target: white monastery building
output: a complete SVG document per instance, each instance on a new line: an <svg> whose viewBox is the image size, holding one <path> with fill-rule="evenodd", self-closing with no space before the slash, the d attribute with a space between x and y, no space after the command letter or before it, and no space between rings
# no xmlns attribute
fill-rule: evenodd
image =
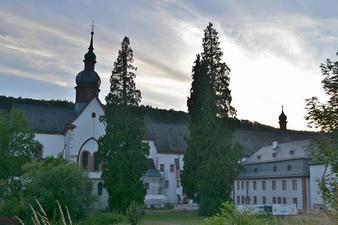
<svg viewBox="0 0 338 225"><path fill-rule="evenodd" d="M262 126L258 128L242 121L239 127L235 129L233 140L243 147L246 155L254 153L244 163L245 169L234 183L234 201L238 204L274 204L295 203L300 210L305 210L316 204L321 204L320 195L317 190L311 188L315 181L310 176L309 163L310 159L304 151L304 147L309 141L300 140L317 136L312 133L286 130L286 117L282 109L280 120L280 129L268 128ZM105 127L100 121L100 117L104 116L105 108L98 98L100 90L101 79L95 71L96 57L93 46L93 32L92 32L88 51L84 57L84 68L76 77L76 94L75 106L13 103L12 108L22 110L26 115L29 125L35 132L35 139L41 143L41 158L52 156L56 157L60 155L66 159L76 162L87 171L93 183L93 193L99 197L93 206L97 208L106 208L108 197L103 185L98 154L98 139L105 134ZM170 121L162 122L145 113L144 118L145 128L144 141L148 143L150 148L147 163L147 170L142 179L147 191L145 202L146 206L161 207L167 204L181 203L183 199L183 192L181 184L181 175L183 171L183 156L187 148L186 139L190 136L188 126L189 121L180 122ZM275 140L281 142L290 142L283 144L275 143L271 146L265 146Z"/></svg>

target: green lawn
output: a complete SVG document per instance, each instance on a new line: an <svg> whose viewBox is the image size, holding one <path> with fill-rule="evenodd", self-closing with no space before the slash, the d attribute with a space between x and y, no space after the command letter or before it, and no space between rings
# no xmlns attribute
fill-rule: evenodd
<svg viewBox="0 0 338 225"><path fill-rule="evenodd" d="M188 212L166 211L147 211L145 216L143 218L143 225L199 225L204 218L205 220L205 217L201 217L196 214L198 213ZM121 225L125 225L128 223L124 223L122 224L118 224Z"/></svg>

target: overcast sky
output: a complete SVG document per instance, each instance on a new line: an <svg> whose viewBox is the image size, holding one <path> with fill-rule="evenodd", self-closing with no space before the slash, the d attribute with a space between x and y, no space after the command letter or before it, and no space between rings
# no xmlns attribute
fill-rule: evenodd
<svg viewBox="0 0 338 225"><path fill-rule="evenodd" d="M109 78L123 37L128 36L134 51L135 61L134 65L138 67L136 84L142 93L142 104L163 108L187 111L186 100L189 95L191 79L191 70L196 54L201 52L203 32L209 21L213 23L219 34L222 50L224 54L223 59L231 69L230 77L233 105L237 110L239 119L246 119L277 127L282 103L288 119L288 128L306 130L304 99L314 96L324 96L321 85L322 77L319 66L326 58L337 59L335 55L338 50L338 1L298 0L245 0L194 1L184 0L94 1L63 0L25 1L1 0L0 8L0 95L41 99L62 99L75 101L75 77L83 68L83 57L89 45L91 20L95 20L94 50L97 57L96 69L102 80L100 98L103 102L109 90Z"/></svg>

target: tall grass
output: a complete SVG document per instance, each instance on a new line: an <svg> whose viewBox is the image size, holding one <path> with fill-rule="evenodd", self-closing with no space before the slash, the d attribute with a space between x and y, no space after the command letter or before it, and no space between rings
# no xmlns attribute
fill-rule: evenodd
<svg viewBox="0 0 338 225"><path fill-rule="evenodd" d="M38 207L38 209L36 209L30 204L29 203L29 207L31 210L32 214L31 219L34 225L73 225L69 211L67 207L66 205L65 208L66 216L58 200L57 203L59 212L60 220L59 222L50 222L44 209L40 203L36 198L35 201ZM16 217L20 223L22 225L24 225L24 223L20 218Z"/></svg>

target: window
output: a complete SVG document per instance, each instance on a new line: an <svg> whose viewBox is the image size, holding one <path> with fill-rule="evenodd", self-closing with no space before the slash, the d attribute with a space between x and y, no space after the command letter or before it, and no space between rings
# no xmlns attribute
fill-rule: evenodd
<svg viewBox="0 0 338 225"><path fill-rule="evenodd" d="M96 113L94 111L91 115L92 118L96 118Z"/></svg>
<svg viewBox="0 0 338 225"><path fill-rule="evenodd" d="M277 170L277 166L274 166L273 168L273 172L276 172Z"/></svg>
<svg viewBox="0 0 338 225"><path fill-rule="evenodd" d="M298 204L297 198L293 198L293 204L297 205L296 206L297 208Z"/></svg>
<svg viewBox="0 0 338 225"><path fill-rule="evenodd" d="M292 189L293 191L297 191L297 180L292 180Z"/></svg>
<svg viewBox="0 0 338 225"><path fill-rule="evenodd" d="M245 201L245 197L243 196L241 196L241 202L243 205Z"/></svg>
<svg viewBox="0 0 338 225"><path fill-rule="evenodd" d="M103 185L102 182L99 182L97 186L97 192L98 196L102 196L103 189Z"/></svg>
<svg viewBox="0 0 338 225"><path fill-rule="evenodd" d="M290 155L294 155L295 154L295 150L290 150L289 153Z"/></svg>
<svg viewBox="0 0 338 225"><path fill-rule="evenodd" d="M274 151L272 154L272 157L276 157L277 155L276 151L275 153Z"/></svg>
<svg viewBox="0 0 338 225"><path fill-rule="evenodd" d="M257 159L261 159L261 155L259 153L257 156Z"/></svg>
<svg viewBox="0 0 338 225"><path fill-rule="evenodd" d="M165 188L169 188L169 180L165 180Z"/></svg>
<svg viewBox="0 0 338 225"><path fill-rule="evenodd" d="M262 181L262 190L266 190L266 181Z"/></svg>
<svg viewBox="0 0 338 225"><path fill-rule="evenodd" d="M275 204L276 204L276 197L273 197L272 199L272 203Z"/></svg>
<svg viewBox="0 0 338 225"><path fill-rule="evenodd" d="M149 184L150 183L146 182L144 184L145 189L148 190L149 188Z"/></svg>
<svg viewBox="0 0 338 225"><path fill-rule="evenodd" d="M237 181L237 185L235 186L237 186L237 190L240 190L240 183L241 182Z"/></svg>
<svg viewBox="0 0 338 225"><path fill-rule="evenodd" d="M257 204L257 198L258 197L254 196L254 200L253 204Z"/></svg>
<svg viewBox="0 0 338 225"><path fill-rule="evenodd" d="M170 172L174 172L174 164L170 164Z"/></svg>
<svg viewBox="0 0 338 225"><path fill-rule="evenodd" d="M282 190L285 190L283 191L287 190L286 180L282 180Z"/></svg>
<svg viewBox="0 0 338 225"><path fill-rule="evenodd" d="M93 155L94 161L93 170L95 171L99 171L99 167L100 161L99 160L99 156L98 152L95 152Z"/></svg>
<svg viewBox="0 0 338 225"><path fill-rule="evenodd" d="M237 196L237 204L240 204L240 196Z"/></svg>
<svg viewBox="0 0 338 225"><path fill-rule="evenodd" d="M246 190L249 190L249 181L246 181Z"/></svg>
<svg viewBox="0 0 338 225"><path fill-rule="evenodd" d="M258 168L254 168L254 172L257 173L258 172Z"/></svg>
<svg viewBox="0 0 338 225"><path fill-rule="evenodd" d="M257 182L255 181L253 181L253 190L257 190Z"/></svg>
<svg viewBox="0 0 338 225"><path fill-rule="evenodd" d="M164 172L165 168L165 165L164 164L160 164L160 171L163 172Z"/></svg>
<svg viewBox="0 0 338 225"><path fill-rule="evenodd" d="M272 190L276 190L276 181L272 181Z"/></svg>
<svg viewBox="0 0 338 225"><path fill-rule="evenodd" d="M283 199L283 204L287 204L287 199L288 198L284 197L283 197L282 201Z"/></svg>
<svg viewBox="0 0 338 225"><path fill-rule="evenodd" d="M263 204L266 204L266 197L264 195L262 199Z"/></svg>
<svg viewBox="0 0 338 225"><path fill-rule="evenodd" d="M244 181L241 181L241 190L244 190Z"/></svg>
<svg viewBox="0 0 338 225"><path fill-rule="evenodd" d="M278 197L278 204L281 204L281 197Z"/></svg>
<svg viewBox="0 0 338 225"><path fill-rule="evenodd" d="M87 169L88 169L88 165L89 153L88 151L83 151L81 155L81 164L82 168Z"/></svg>
<svg viewBox="0 0 338 225"><path fill-rule="evenodd" d="M291 165L288 165L287 168L288 171L291 171L292 167Z"/></svg>

